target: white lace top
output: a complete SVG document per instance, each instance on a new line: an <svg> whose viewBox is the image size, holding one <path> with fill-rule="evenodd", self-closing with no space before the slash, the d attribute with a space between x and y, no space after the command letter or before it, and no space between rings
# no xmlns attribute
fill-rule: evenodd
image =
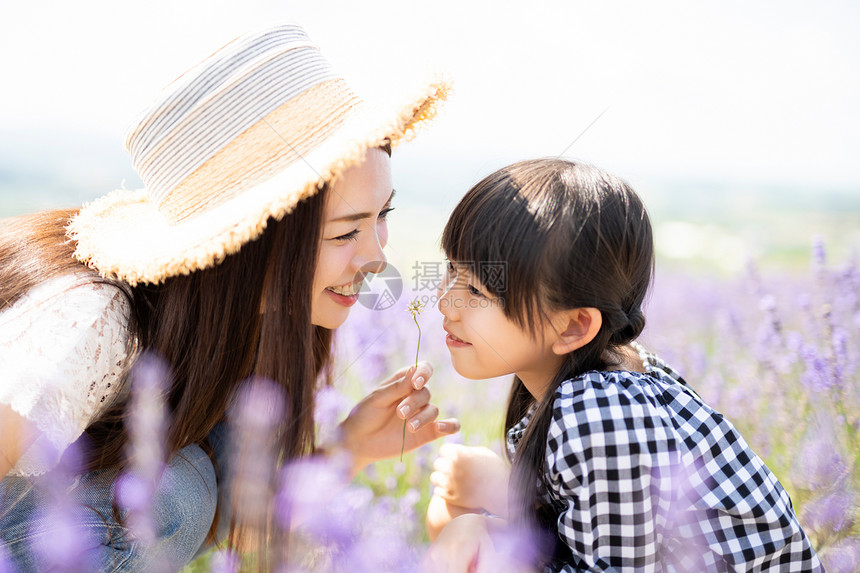
<svg viewBox="0 0 860 573"><path fill-rule="evenodd" d="M30 476L43 474L58 463L61 454L112 401L120 392L120 380L130 352L128 324L131 310L126 296L114 285L91 283L91 277L82 273L56 278L35 287L0 314L0 401L34 424L40 433L34 444L27 449L7 475Z"/></svg>

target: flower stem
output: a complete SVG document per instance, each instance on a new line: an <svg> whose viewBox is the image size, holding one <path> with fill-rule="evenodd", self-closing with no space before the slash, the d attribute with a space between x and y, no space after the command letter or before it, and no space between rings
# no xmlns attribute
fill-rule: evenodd
<svg viewBox="0 0 860 573"><path fill-rule="evenodd" d="M416 314L413 314L413 319L415 323L418 330L418 340L416 348L415 369L412 373L417 372L417 367L420 345L421 335L421 331L419 323L418 323ZM404 450L405 450L406 428L407 421L405 418L403 424L402 441L400 457L400 461L402 462Z"/></svg>

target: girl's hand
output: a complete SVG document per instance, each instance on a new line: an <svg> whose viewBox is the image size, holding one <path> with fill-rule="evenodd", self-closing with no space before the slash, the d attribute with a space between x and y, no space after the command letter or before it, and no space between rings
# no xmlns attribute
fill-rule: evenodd
<svg viewBox="0 0 860 573"><path fill-rule="evenodd" d="M425 524L428 537L431 542L436 539L447 524L455 518L466 513L471 513L482 514L480 508L465 508L448 502L438 495L434 493L429 501L425 519Z"/></svg>
<svg viewBox="0 0 860 573"><path fill-rule="evenodd" d="M434 371L427 362L420 362L416 370L413 366L400 369L357 404L344 422L340 426L342 447L352 456L354 473L373 462L400 454L403 435L403 421L406 420L406 439L405 450L409 451L442 436L456 433L460 427L459 421L455 419L437 420L438 408L430 402L430 393L425 384Z"/></svg>
<svg viewBox="0 0 860 573"><path fill-rule="evenodd" d="M426 573L463 573L499 571L494 565L497 561L494 547L488 531L487 520L484 516L469 513L459 516L450 521L430 547L422 562L422 570Z"/></svg>
<svg viewBox="0 0 860 573"><path fill-rule="evenodd" d="M506 518L508 505L507 494L510 468L502 458L487 448L483 447L472 447L455 444L444 444L440 449L440 456L434 461L434 471L429 478L436 487L434 494L451 504L465 508L482 508L493 514Z"/></svg>

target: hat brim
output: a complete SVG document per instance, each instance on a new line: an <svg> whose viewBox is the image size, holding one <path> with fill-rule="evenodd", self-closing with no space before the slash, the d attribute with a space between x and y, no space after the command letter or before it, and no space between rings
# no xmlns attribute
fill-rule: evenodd
<svg viewBox="0 0 860 573"><path fill-rule="evenodd" d="M216 264L262 234L270 217L278 220L292 211L300 201L315 194L324 183L331 182L346 169L362 162L368 149L390 142L393 148L414 136L417 129L434 117L439 106L446 98L450 86L445 80L438 79L428 83L405 103L365 105L317 147L276 175L203 213L171 226L144 190L117 190L85 205L67 226L67 234L76 244L75 257L99 272L102 276L122 280L132 285L139 283L159 283L170 277L204 269Z"/></svg>

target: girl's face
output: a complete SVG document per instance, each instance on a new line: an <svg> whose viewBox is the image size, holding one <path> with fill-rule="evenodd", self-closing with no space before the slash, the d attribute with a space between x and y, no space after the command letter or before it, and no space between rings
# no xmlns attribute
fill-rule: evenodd
<svg viewBox="0 0 860 573"><path fill-rule="evenodd" d="M561 366L563 358L552 351L555 332L551 324L544 324L538 333L533 334L508 318L503 311L503 301L491 295L473 276L465 265L452 262L448 265L448 274L439 291L438 307L444 318L443 327L447 333L446 342L455 370L466 378L483 379L516 373L532 393L541 393Z"/></svg>
<svg viewBox="0 0 860 573"><path fill-rule="evenodd" d="M364 162L347 170L329 189L325 205L322 238L313 284L313 293L311 318L314 325L334 329L341 325L347 318L350 308L357 300L364 276L369 272L378 273L387 266L383 251L388 235L386 220L393 194L389 157L384 151L374 148L367 151Z"/></svg>

